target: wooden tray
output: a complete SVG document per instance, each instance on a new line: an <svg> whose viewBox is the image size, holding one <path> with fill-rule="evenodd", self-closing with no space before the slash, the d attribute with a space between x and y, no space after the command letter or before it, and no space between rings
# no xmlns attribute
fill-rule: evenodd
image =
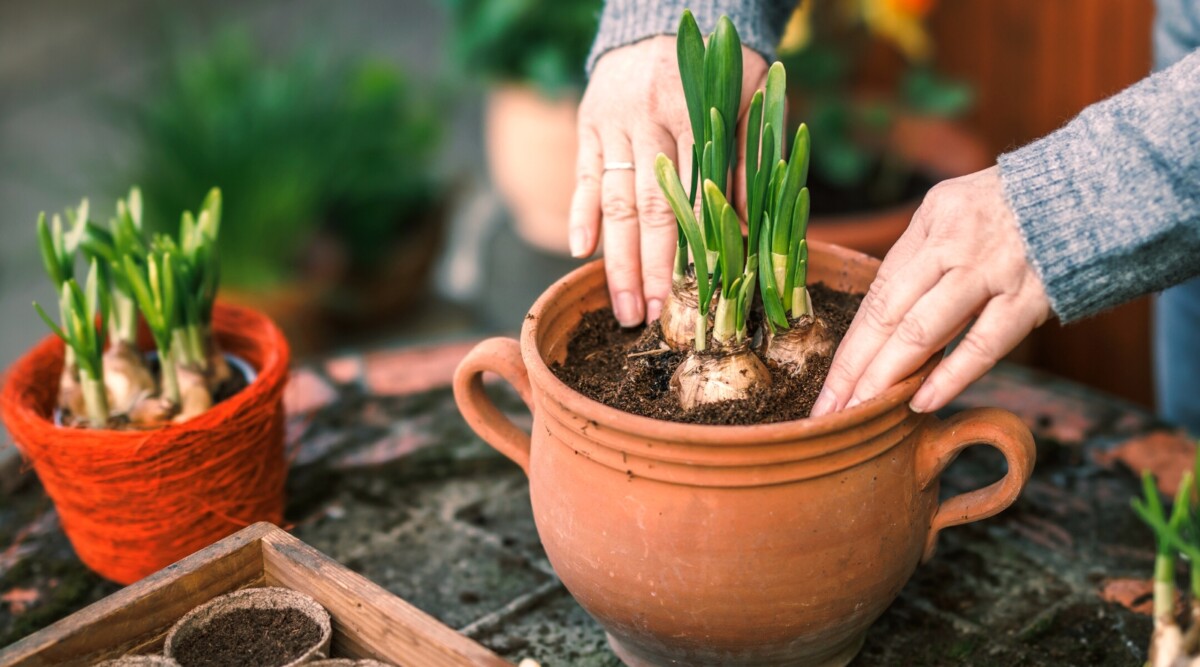
<svg viewBox="0 0 1200 667"><path fill-rule="evenodd" d="M372 658L405 667L512 667L510 663L270 523L256 523L0 651L0 666L85 665L121 655L159 652L170 627L189 610L217 596L243 587L282 586L310 595L328 610L333 620L333 655L337 657Z"/></svg>

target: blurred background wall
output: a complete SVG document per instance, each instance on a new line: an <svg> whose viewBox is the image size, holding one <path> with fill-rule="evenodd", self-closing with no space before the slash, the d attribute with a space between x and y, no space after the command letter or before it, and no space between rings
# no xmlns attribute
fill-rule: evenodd
<svg viewBox="0 0 1200 667"><path fill-rule="evenodd" d="M255 181L243 219L248 240L230 255L231 296L249 300L285 319L301 352L517 328L528 304L555 278L578 263L564 257L563 213L570 188L574 115L579 60L586 51L597 0L351 0L340 2L255 0L178 3L150 0L28 2L0 0L0 291L0 365L6 366L45 330L28 303L53 299L34 249L34 222L39 211L59 211L86 195L101 218L135 177L162 192L166 230L194 189L228 177L227 191ZM816 232L841 241L851 229L874 234L863 246L878 253L903 226L930 181L990 164L995 155L1052 131L1084 107L1145 76L1150 66L1151 0L852 0L891 11L892 23L837 27L822 43L819 14L789 33L795 43L789 68L796 112L814 127L815 154L831 156L813 203L832 202ZM1145 300L1071 327L1046 326L1015 351L1013 358L1151 405L1148 309ZM892 197L868 222L862 198L842 186L857 178L884 184ZM870 150L903 154L928 172L901 179ZM273 273L252 276L255 254ZM266 127L284 127L272 141Z"/></svg>
<svg viewBox="0 0 1200 667"><path fill-rule="evenodd" d="M1152 62L1151 29L1155 8L1150 0L1052 0L1044 3L1019 0L942 2L931 18L938 51L938 64L945 72L973 80L979 99L966 121L981 133L993 154L1004 152L1057 129L1087 105L1108 97L1149 74ZM1014 355L1017 360L1076 379L1147 406L1153 405L1149 296L1066 328L1054 322L1036 331Z"/></svg>

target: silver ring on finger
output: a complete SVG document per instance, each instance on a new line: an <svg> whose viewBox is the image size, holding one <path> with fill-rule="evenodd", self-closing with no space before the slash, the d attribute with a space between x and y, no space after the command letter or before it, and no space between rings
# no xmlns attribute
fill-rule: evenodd
<svg viewBox="0 0 1200 667"><path fill-rule="evenodd" d="M636 168L633 162L621 161L616 161L612 162L604 162L603 169L604 172L615 171L632 171Z"/></svg>

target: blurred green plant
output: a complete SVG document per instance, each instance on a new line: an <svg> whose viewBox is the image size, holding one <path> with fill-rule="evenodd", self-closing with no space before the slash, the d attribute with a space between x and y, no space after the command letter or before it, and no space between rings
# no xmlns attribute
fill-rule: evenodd
<svg viewBox="0 0 1200 667"><path fill-rule="evenodd" d="M866 190L875 201L902 196L903 185L912 168L887 150L887 137L894 122L901 114L953 118L969 110L975 99L970 85L938 76L930 66L931 46L923 21L936 3L932 0L838 0L831 2L805 2L793 16L780 48L780 60L787 66L789 90L797 91L793 112L810 126L813 144L812 167L815 177L836 188ZM855 86L860 62L877 38L889 43L903 55L907 66L893 89L868 96Z"/></svg>
<svg viewBox="0 0 1200 667"><path fill-rule="evenodd" d="M581 90L585 82L585 61L597 29L602 0L445 0L453 18L454 30L451 46L453 56L465 72L499 81L528 82L547 95L556 96L570 90Z"/></svg>
<svg viewBox="0 0 1200 667"><path fill-rule="evenodd" d="M243 29L229 28L198 49L176 49L176 55L133 112L138 148L130 171L123 178L144 185L147 230L160 233L176 231L179 210L185 210L217 184L225 194L223 230L220 241L220 262L224 283L244 289L263 289L295 278L303 256L318 234L327 234L343 243L352 266L368 270L382 262L393 245L426 217L444 195L445 185L433 166L443 129L436 102L395 65L371 58L335 56L321 46L294 50L278 58L269 58Z"/></svg>

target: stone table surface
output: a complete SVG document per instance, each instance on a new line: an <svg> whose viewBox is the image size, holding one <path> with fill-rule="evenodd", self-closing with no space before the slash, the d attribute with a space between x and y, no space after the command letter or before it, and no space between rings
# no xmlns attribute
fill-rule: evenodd
<svg viewBox="0 0 1200 667"><path fill-rule="evenodd" d="M301 539L514 662L529 656L546 665L620 665L605 644L603 633L558 582L539 543L529 506L528 485L520 470L475 437L458 414L448 385L453 368L473 343L464 340L431 347L391 349L339 357L295 369L289 388L289 529ZM1191 461L1192 444L1140 408L1022 367L1001 364L943 413L975 406L997 406L1016 412L1036 434L1039 462L1027 489L1014 506L994 519L943 531L936 557L919 569L890 609L873 626L855 666L882 665L1142 665L1151 628L1149 582L1154 556L1151 536L1128 508L1139 486L1134 470L1156 469L1168 491ZM119 589L83 568L60 530L55 511L31 473L0 470L0 646L4 646ZM943 496L981 487L1003 475L1003 459L988 447L969 448L943 476ZM530 424L530 416L515 393L500 385L490 388L499 404L517 423Z"/></svg>

